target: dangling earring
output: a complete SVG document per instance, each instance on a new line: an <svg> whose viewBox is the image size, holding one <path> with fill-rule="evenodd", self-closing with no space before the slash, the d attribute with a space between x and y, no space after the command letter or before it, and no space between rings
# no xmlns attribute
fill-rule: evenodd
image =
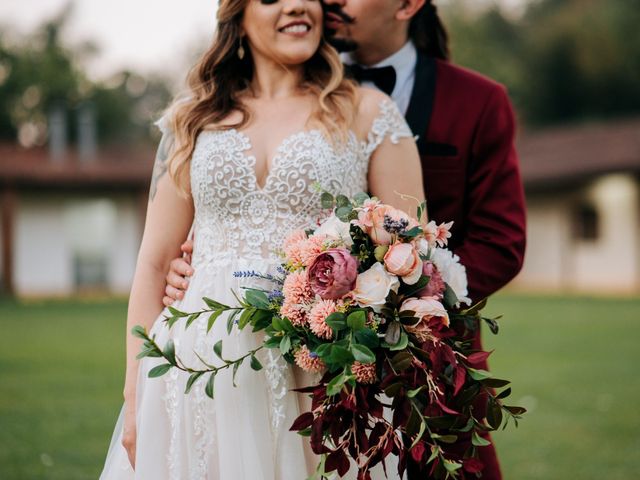
<svg viewBox="0 0 640 480"><path fill-rule="evenodd" d="M243 43L242 37L240 40L240 45L237 51L238 58L242 61L245 56L245 51L242 41Z"/></svg>

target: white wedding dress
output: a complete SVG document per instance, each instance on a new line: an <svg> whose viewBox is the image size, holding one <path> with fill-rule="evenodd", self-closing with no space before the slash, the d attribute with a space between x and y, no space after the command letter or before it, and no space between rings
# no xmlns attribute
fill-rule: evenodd
<svg viewBox="0 0 640 480"><path fill-rule="evenodd" d="M414 136L394 103L387 99L381 103L367 139L359 139L350 131L344 149L336 148L317 130L300 131L286 138L278 149L263 187L259 187L255 174L255 158L250 155L251 141L245 134L236 130L206 131L199 134L191 162L191 187L195 207L193 267L195 271L184 299L174 305L182 311L193 312L203 308L202 296L206 296L230 305L237 305L231 290L241 293L241 287L255 285L257 279L234 276L234 272L251 270L262 273L275 273L279 260L274 250L280 247L285 236L293 230L316 225L319 218L327 213L321 209L317 184L329 192L351 196L367 189L368 162L372 153L387 137L396 144L399 138ZM149 370L164 361L156 358L144 358L140 363L137 391L137 448L135 473L121 443L123 414L121 410L100 480L304 480L315 471L317 457L308 458L308 438L288 430L300 409L290 366L272 350L262 351L258 355L265 369L255 372L246 363L238 370L235 388L229 370L220 372L215 379L215 398L211 399L204 394L205 375L198 380L188 395L184 393L188 374L174 369L160 378L147 378ZM219 363L211 347L222 338L224 358L236 359L261 343L261 335L235 328L228 336L225 315L219 317L210 332L206 333L207 317L202 317L185 330L185 318L168 328L163 319L168 312L162 312L149 331L162 348L170 337L175 343L177 355L190 367L203 368L194 351L213 364ZM387 462L389 478L398 478L395 463L390 456ZM166 116L157 122L167 139L171 134ZM385 478L379 465L374 471L374 479ZM357 470L353 467L346 478L355 479Z"/></svg>

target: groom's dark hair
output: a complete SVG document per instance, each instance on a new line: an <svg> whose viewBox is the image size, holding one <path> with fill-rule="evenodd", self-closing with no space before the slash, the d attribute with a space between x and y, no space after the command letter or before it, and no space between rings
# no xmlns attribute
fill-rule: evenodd
<svg viewBox="0 0 640 480"><path fill-rule="evenodd" d="M449 60L450 56L448 42L448 34L437 12L437 7L433 5L432 0L426 0L425 4L416 14L411 20L409 28L409 35L418 50L430 56L444 60Z"/></svg>

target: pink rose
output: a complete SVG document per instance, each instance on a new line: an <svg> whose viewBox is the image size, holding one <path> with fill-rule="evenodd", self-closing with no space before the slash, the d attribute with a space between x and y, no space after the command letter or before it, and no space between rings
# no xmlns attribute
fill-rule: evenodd
<svg viewBox="0 0 640 480"><path fill-rule="evenodd" d="M391 273L401 277L406 284L411 285L415 284L421 277L423 269L422 261L417 251L411 243L395 243L389 248L384 257L384 263L387 270Z"/></svg>
<svg viewBox="0 0 640 480"><path fill-rule="evenodd" d="M400 311L415 311L415 317L420 320L414 326L406 326L407 330L415 335L422 342L429 340L432 336L432 330L437 326L449 326L449 319L447 311L441 303L436 299L432 297L424 297L420 298L411 298L404 301L400 308Z"/></svg>
<svg viewBox="0 0 640 480"><path fill-rule="evenodd" d="M431 277L426 287L418 292L416 293L420 297L433 297L438 299L442 299L446 286L441 274L434 263L430 261L423 262L422 274Z"/></svg>
<svg viewBox="0 0 640 480"><path fill-rule="evenodd" d="M358 265L356 260L346 248L332 248L318 255L310 266L307 272L310 285L313 291L323 299L338 299L342 297L353 289L358 274L357 269Z"/></svg>

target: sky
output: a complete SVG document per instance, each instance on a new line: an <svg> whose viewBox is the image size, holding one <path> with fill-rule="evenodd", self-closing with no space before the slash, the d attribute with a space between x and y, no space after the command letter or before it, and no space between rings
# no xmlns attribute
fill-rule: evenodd
<svg viewBox="0 0 640 480"><path fill-rule="evenodd" d="M174 78L181 71L186 71L193 59L188 55L202 49L199 44L210 39L215 25L214 20L217 0L76 0L75 10L70 22L67 38L72 42L79 42L83 40L94 40L101 46L102 52L87 66L89 74L95 79L104 78L110 74L123 68L129 68L138 72L166 71ZM7 26L18 32L29 32L44 20L53 16L67 4L69 0L0 0L0 25ZM517 9L528 0L473 0L479 3L497 2L510 9ZM448 0L437 0L443 4Z"/></svg>

